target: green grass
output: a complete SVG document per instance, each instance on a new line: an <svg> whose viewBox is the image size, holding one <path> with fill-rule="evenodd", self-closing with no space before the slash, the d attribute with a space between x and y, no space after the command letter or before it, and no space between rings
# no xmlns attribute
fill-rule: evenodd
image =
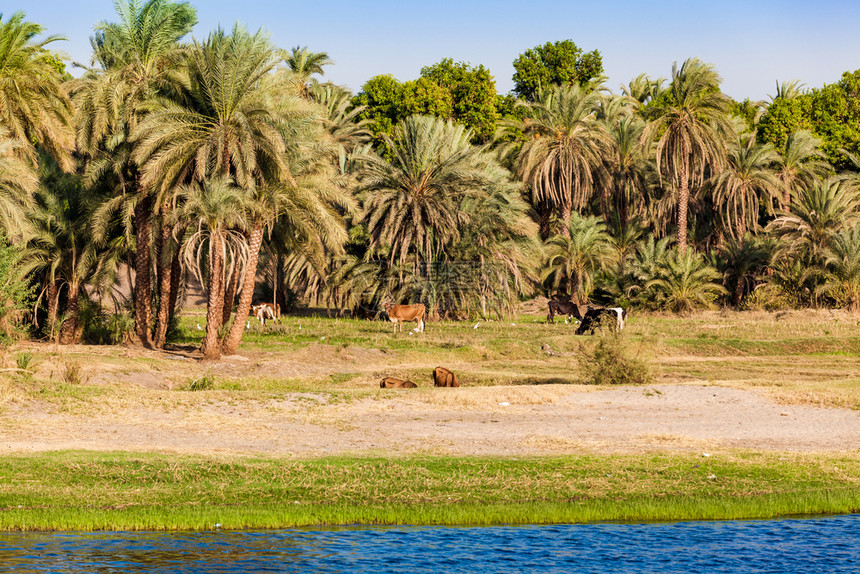
<svg viewBox="0 0 860 574"><path fill-rule="evenodd" d="M741 453L704 458L696 455L578 456L530 458L459 458L455 457L341 458L302 460L215 458L146 454L65 452L6 456L0 463L0 530L110 530L208 529L219 523L224 528L273 528L308 525L385 524L468 524L563 523L616 520L643 521L761 518L805 514L848 513L860 510L860 460L854 457Z"/></svg>

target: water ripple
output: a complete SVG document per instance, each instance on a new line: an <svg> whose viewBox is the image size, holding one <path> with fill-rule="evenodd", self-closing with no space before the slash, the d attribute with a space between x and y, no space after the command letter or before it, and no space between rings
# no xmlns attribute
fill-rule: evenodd
<svg viewBox="0 0 860 574"><path fill-rule="evenodd" d="M823 518L747 521L487 527L415 527L184 533L0 533L0 573L146 573L211 574L251 572L399 573L438 572L560 573L564 572L755 573L828 572L860 573L860 514Z"/></svg>

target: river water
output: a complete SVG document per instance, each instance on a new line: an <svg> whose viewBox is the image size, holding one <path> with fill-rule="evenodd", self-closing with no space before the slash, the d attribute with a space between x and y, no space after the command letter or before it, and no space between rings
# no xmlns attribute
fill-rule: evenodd
<svg viewBox="0 0 860 574"><path fill-rule="evenodd" d="M860 515L761 521L743 521L488 527L356 527L325 530L305 529L187 533L0 533L0 571L19 574L52 572L73 573L141 572L186 573L295 572L576 572L637 572L682 573L749 572L860 573Z"/></svg>

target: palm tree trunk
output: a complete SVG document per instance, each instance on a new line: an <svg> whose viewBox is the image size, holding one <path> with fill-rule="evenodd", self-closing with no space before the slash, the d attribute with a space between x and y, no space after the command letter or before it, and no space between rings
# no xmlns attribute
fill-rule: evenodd
<svg viewBox="0 0 860 574"><path fill-rule="evenodd" d="M232 314L233 303L234 303L240 270L238 264L234 264L233 269L228 280L225 291L222 319L222 324L226 325L229 321Z"/></svg>
<svg viewBox="0 0 860 574"><path fill-rule="evenodd" d="M680 176L678 195L677 233L678 249L681 254L685 253L687 245L687 228L689 195L689 173L685 161Z"/></svg>
<svg viewBox="0 0 860 574"><path fill-rule="evenodd" d="M735 307L739 307L743 295L745 283L744 276L739 272L733 296L733 304Z"/></svg>
<svg viewBox="0 0 860 574"><path fill-rule="evenodd" d="M151 199L145 194L140 200L134 210L134 221L137 251L135 261L136 278L135 283L135 330L138 343L147 348L151 348L150 328L152 317L150 268L150 219L149 221Z"/></svg>
<svg viewBox="0 0 860 574"><path fill-rule="evenodd" d="M55 330L57 321L60 290L58 282L54 280L49 282L46 295L48 306L48 315L47 320L48 332L53 340Z"/></svg>
<svg viewBox="0 0 860 574"><path fill-rule="evenodd" d="M79 293L80 289L78 283L72 283L69 287L69 292L67 306L67 320L63 323L59 341L63 344L73 344L77 342L78 321L79 307Z"/></svg>
<svg viewBox="0 0 860 574"><path fill-rule="evenodd" d="M159 305L156 323L156 329L154 341L154 347L161 350L164 346L171 313L170 300L170 290L172 279L172 260L170 248L171 244L172 228L167 222L170 206L166 203L162 208L162 224L159 245L158 274L158 297Z"/></svg>
<svg viewBox="0 0 860 574"><path fill-rule="evenodd" d="M550 237L551 233L550 223L551 217L551 207L548 202L544 200L540 200L537 207L539 218L539 232L542 241L545 241Z"/></svg>
<svg viewBox="0 0 860 574"><path fill-rule="evenodd" d="M201 347L204 359L212 359L216 360L220 358L220 348L218 338L219 330L221 326L222 310L224 302L222 285L223 281L223 239L219 232L213 232L211 236L212 241L210 262L207 310L207 317L206 332Z"/></svg>
<svg viewBox="0 0 860 574"><path fill-rule="evenodd" d="M264 223L262 219L254 222L250 236L248 259L245 270L236 315L230 330L222 345L223 354L230 355L235 354L240 346L245 327L245 323L249 313L254 293L258 260L263 238Z"/></svg>

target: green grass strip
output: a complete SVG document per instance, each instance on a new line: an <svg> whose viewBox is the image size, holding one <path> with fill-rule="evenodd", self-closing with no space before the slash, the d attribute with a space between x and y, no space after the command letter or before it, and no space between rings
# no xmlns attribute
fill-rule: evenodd
<svg viewBox="0 0 860 574"><path fill-rule="evenodd" d="M7 456L0 463L0 530L206 530L219 525L225 529L366 524L454 525L577 523L600 521L657 521L767 518L794 515L850 513L860 511L860 457L742 453L713 455L581 456L527 458L419 457L395 458L261 459L115 453L63 452Z"/></svg>

